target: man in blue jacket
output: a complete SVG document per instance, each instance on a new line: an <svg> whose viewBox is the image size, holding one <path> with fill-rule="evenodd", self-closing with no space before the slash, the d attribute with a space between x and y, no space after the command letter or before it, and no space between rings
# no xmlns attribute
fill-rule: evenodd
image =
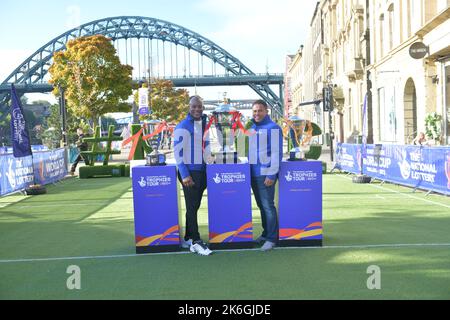
<svg viewBox="0 0 450 320"><path fill-rule="evenodd" d="M263 243L261 250L266 251L274 248L278 239L278 220L277 213L274 202L275 190L275 183L277 179L282 158L283 150L282 130L277 124L273 122L268 114L268 106L266 102L262 100L257 100L252 104L253 118L252 120L253 124L251 128L256 134L250 136L249 159L251 170L251 185L259 210L260 208L263 231L257 242Z"/></svg>
<svg viewBox="0 0 450 320"><path fill-rule="evenodd" d="M186 208L186 230L182 247L186 248L190 248L190 251L202 255L210 255L212 252L205 243L201 240L198 228L197 213L200 206L203 194L207 184L206 175L206 164L204 160L203 139L206 123L206 116L203 114L204 108L202 99L198 96L194 96L190 98L189 105L190 108L188 116L176 126L174 133L174 153L178 170L178 177L183 186Z"/></svg>

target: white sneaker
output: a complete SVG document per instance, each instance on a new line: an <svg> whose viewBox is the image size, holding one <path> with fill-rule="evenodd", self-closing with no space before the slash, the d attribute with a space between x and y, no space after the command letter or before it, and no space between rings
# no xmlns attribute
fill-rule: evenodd
<svg viewBox="0 0 450 320"><path fill-rule="evenodd" d="M198 240L194 242L193 243L190 247L190 251L194 253L198 253L200 255L209 256L212 252L204 242L200 240Z"/></svg>
<svg viewBox="0 0 450 320"><path fill-rule="evenodd" d="M186 240L182 239L181 243L181 247L186 249L190 248L190 247L192 244L193 240L191 239Z"/></svg>
<svg viewBox="0 0 450 320"><path fill-rule="evenodd" d="M261 248L261 251L267 251L271 250L275 247L275 243L274 243L270 241L265 241L265 242Z"/></svg>

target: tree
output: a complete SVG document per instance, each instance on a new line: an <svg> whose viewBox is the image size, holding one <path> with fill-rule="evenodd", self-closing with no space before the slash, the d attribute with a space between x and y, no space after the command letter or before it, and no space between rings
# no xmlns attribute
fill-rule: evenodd
<svg viewBox="0 0 450 320"><path fill-rule="evenodd" d="M51 77L50 81L55 87L53 94L60 95L59 87L64 88L67 101L67 107L77 118L90 118L94 126L98 125L98 117L109 112L130 112L130 106L125 101L132 93L132 67L128 65L122 65L110 40L101 34L87 37L82 37L68 41L66 50L54 53L54 61L49 70Z"/></svg>
<svg viewBox="0 0 450 320"><path fill-rule="evenodd" d="M3 120L0 120L0 146L5 145L11 145L11 138L10 123L11 117L9 113Z"/></svg>
<svg viewBox="0 0 450 320"><path fill-rule="evenodd" d="M46 123L43 125L41 134L40 138L42 139L44 145L48 146L50 148L56 148L60 147L62 138L62 122L60 112L60 107L58 104L50 105L50 116L46 119ZM77 128L82 128L85 133L89 133L89 125L84 119L76 117L72 112L68 110L66 123L67 127L67 131L68 141L69 144L75 143L78 138L76 131Z"/></svg>
<svg viewBox="0 0 450 320"><path fill-rule="evenodd" d="M149 106L151 107L152 113L147 116L141 116L141 119L153 119L164 120L167 122L179 122L186 117L189 110L189 95L186 89L174 89L172 81L159 79L155 79L151 81L151 89L149 95ZM138 103L138 92L135 93L135 102ZM142 87L149 87L145 82Z"/></svg>

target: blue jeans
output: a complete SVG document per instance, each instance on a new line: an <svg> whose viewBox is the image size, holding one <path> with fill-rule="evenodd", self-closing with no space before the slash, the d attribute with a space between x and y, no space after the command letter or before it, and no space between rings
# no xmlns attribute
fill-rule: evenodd
<svg viewBox="0 0 450 320"><path fill-rule="evenodd" d="M262 237L269 241L274 242L274 243L278 241L278 221L277 212L274 204L275 188L275 183L270 187L265 186L264 182L266 178L265 176L261 176L257 177L252 177L251 181L251 185L259 210L260 208L263 230Z"/></svg>

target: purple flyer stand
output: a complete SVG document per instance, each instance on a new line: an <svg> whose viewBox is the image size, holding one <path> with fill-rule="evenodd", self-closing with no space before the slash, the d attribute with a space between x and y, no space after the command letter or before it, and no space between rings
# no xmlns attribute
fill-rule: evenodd
<svg viewBox="0 0 450 320"><path fill-rule="evenodd" d="M253 248L252 220L251 195L251 185L250 168L249 164L212 164L207 166L208 217L209 219L209 242L210 248L214 249Z"/></svg>
<svg viewBox="0 0 450 320"><path fill-rule="evenodd" d="M176 251L180 250L180 245L177 185L176 166L172 165L165 166L137 166L132 168L132 178L134 211L135 231L136 253L163 252Z"/></svg>
<svg viewBox="0 0 450 320"><path fill-rule="evenodd" d="M320 161L283 161L281 166L279 178L279 246L321 246L323 237L322 218L322 166Z"/></svg>

